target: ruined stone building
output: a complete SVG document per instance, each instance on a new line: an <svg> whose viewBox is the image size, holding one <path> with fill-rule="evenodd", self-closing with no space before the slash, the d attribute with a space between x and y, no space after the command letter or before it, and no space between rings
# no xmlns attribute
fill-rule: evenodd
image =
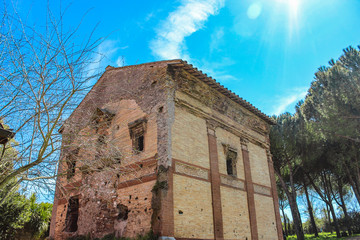
<svg viewBox="0 0 360 240"><path fill-rule="evenodd" d="M185 61L179 60L170 60L117 68L109 67L62 127L63 142L50 231L50 236L56 239L64 239L70 236L83 235L95 238L111 234L118 236L135 237L152 231L159 236L180 239L282 239L282 231L279 213L275 181L269 143L269 126L274 122L256 108Z"/></svg>

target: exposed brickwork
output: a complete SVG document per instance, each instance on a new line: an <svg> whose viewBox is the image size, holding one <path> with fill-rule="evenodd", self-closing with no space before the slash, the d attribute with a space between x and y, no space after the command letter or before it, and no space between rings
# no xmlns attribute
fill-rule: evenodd
<svg viewBox="0 0 360 240"><path fill-rule="evenodd" d="M175 172L178 174L182 175L182 174L187 176L192 177L203 180L210 180L209 174L209 170L204 168L198 167L198 166L186 163L183 162L178 160L179 161L174 161L175 163Z"/></svg>
<svg viewBox="0 0 360 240"><path fill-rule="evenodd" d="M90 234L92 238L101 237L110 233L124 237L135 237L146 233L151 230L160 236L181 239L264 239L267 231L271 239L281 239L282 235L272 163L267 157L265 149L269 149L268 137L270 120L257 110L202 75L181 61L174 60L117 68L109 67L82 102L62 127L63 142L57 187L50 232L50 236L61 239L71 236ZM64 232L69 198L75 196L79 198L77 230L71 233ZM237 154L233 175L227 172L227 153L229 149ZM72 166L69 161L72 152L76 154L76 165L72 174L68 174ZM249 149L244 149L241 143L244 138ZM274 210L264 209L270 204L274 204ZM143 140L145 145L134 147L138 142Z"/></svg>
<svg viewBox="0 0 360 240"><path fill-rule="evenodd" d="M191 238L210 239L214 239L213 213L211 195L211 186L210 182L205 181L185 176L174 174L174 207L173 211L174 215L174 229L175 227L174 236L176 238Z"/></svg>
<svg viewBox="0 0 360 240"><path fill-rule="evenodd" d="M261 194L268 196L272 196L271 188L264 186L256 184L253 184L254 189L254 193Z"/></svg>
<svg viewBox="0 0 360 240"><path fill-rule="evenodd" d="M162 191L161 205L160 224L161 222L160 229L160 230L156 232L161 236L174 236L174 210L173 212L174 206L174 195L173 191L174 187L173 175L174 169L174 164L173 164L168 168L167 175L167 179L168 183L166 191Z"/></svg>
<svg viewBox="0 0 360 240"><path fill-rule="evenodd" d="M224 239L223 225L222 214L221 195L220 190L220 177L218 160L217 143L216 136L209 133L208 136L209 147L210 165L211 186L212 194L212 200L214 219L214 229L215 239Z"/></svg>
<svg viewBox="0 0 360 240"><path fill-rule="evenodd" d="M250 162L250 166L252 178L252 181L257 184L269 187L271 187L268 164L267 163L267 158L265 150L260 146L253 143L248 143L248 147Z"/></svg>
<svg viewBox="0 0 360 240"><path fill-rule="evenodd" d="M72 146L96 143L100 135L105 136L104 144L101 150L111 152L114 147L122 154L119 159L121 165L114 165L114 169L105 168L98 172L94 172L89 175L83 175L80 170L82 166L92 161L90 168L100 163L94 158L98 150L93 148L84 150L81 146L75 174L71 181L81 181L81 188L71 190L63 187L70 181L63 177L59 177L57 186L61 188L65 198L59 202L55 200L55 211L52 218L51 236L60 239L73 235L90 235L94 237L101 237L109 233L113 233L129 237L135 237L139 234L144 234L151 230L152 204L152 190L157 178L156 170L159 163L166 163L167 155L167 146L157 144L159 138L161 143L165 140L168 133L164 117L168 112L168 107L166 103L167 95L164 79L166 75L166 67L159 65L155 70L149 67L157 84L150 86L153 82L147 80L149 72L143 71L146 66L140 66L136 69L111 70L107 71L80 105L67 122L63 131L63 136L65 145L71 142ZM82 195L79 211L78 230L74 233L64 233L67 204L67 199L78 192ZM146 126L144 151L134 155L128 124L142 118L147 118ZM94 114L96 108L105 109L115 115L109 124L103 128L99 127L95 129L89 125ZM126 206L129 210L128 219L119 222L117 218L119 204ZM146 96L140 98L139 92L146 91L142 88L146 84L153 89L154 95L148 90ZM135 77L136 81L123 81L120 88L117 81L118 77L124 79ZM61 171L66 170L66 165L60 164ZM132 199L124 199L124 192L128 198L131 194ZM158 110L162 107L161 114Z"/></svg>
<svg viewBox="0 0 360 240"><path fill-rule="evenodd" d="M278 236L276 223L275 214L273 206L273 199L270 197L257 194L255 194L254 199L256 215L258 234L258 238L256 239L273 240L278 239Z"/></svg>
<svg viewBox="0 0 360 240"><path fill-rule="evenodd" d="M254 193L254 189L252 181L252 176L250 166L249 153L246 145L242 145L242 153L244 165L245 175L245 181L247 193L247 199L250 222L251 234L251 239L254 240L258 240L258 235L257 222L255 204Z"/></svg>
<svg viewBox="0 0 360 240"><path fill-rule="evenodd" d="M220 178L222 186L223 185L228 186L242 190L245 190L245 182L242 180L236 178L232 176L225 175L221 175Z"/></svg>
<svg viewBox="0 0 360 240"><path fill-rule="evenodd" d="M176 159L182 160L182 161L209 169L210 168L209 161L209 154L207 140L206 125L206 121L200 117L190 113L184 109L180 107L175 107L175 121L172 127L172 157Z"/></svg>
<svg viewBox="0 0 360 240"><path fill-rule="evenodd" d="M218 152L219 164L219 170L221 174L227 175L226 166L226 154L225 152L226 148L230 148L237 152L236 168L236 178L244 180L245 178L244 173L244 169L241 151L240 137L226 130L218 127L216 131Z"/></svg>
<svg viewBox="0 0 360 240"><path fill-rule="evenodd" d="M224 239L251 239L251 232L250 228L249 215L247 201L247 194L245 191L227 187L229 186L221 186L221 198L223 218Z"/></svg>

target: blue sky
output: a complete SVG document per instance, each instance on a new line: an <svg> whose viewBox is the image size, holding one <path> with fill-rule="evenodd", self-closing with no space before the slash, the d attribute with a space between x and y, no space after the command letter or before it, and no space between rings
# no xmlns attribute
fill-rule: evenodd
<svg viewBox="0 0 360 240"><path fill-rule="evenodd" d="M296 102L304 97L318 67L326 65L331 58L337 59L344 48L350 45L355 46L360 45L360 0L179 0L175 1L157 0L147 1L139 0L125 1L67 0L59 1L51 1L51 9L56 15L61 7L66 10L64 28L73 28L84 18L79 33L79 42L85 39L96 25L95 38L107 37L97 50L106 56L100 65L103 69L108 65L116 66L129 65L167 59L182 58L202 70L233 91L253 104L268 115L277 114L287 111L293 112ZM44 25L46 0L13 0L23 18L27 21L40 26Z"/></svg>

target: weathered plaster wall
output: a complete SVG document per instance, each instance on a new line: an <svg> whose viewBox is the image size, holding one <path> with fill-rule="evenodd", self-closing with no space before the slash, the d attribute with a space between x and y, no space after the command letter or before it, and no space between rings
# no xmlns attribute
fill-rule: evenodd
<svg viewBox="0 0 360 240"><path fill-rule="evenodd" d="M127 225L124 234L124 236L136 238L138 234L139 235L144 235L151 230L151 224L152 208L151 203L152 193L151 191L156 181L150 181L148 182L117 190L118 197L117 200L120 203L125 205L129 207L130 212L129 213Z"/></svg>
<svg viewBox="0 0 360 240"><path fill-rule="evenodd" d="M106 128L95 131L93 127L86 126L76 135L72 145L81 147L77 157L76 174L69 180L65 176L59 181L65 184L80 181L81 185L69 192L67 197L75 195L80 195L80 203L77 235L90 235L94 237L100 237L113 232L128 237L135 237L139 234L145 234L151 230L152 204L152 189L156 180L157 129L156 114L146 114L134 100L122 100L102 106L115 115ZM147 119L146 130L144 135L145 141L144 151L136 154L133 153L128 124L144 117ZM59 239L73 234L62 234L66 216L67 204L62 204L57 207L57 231L56 235ZM119 211L118 204L126 206L129 212L126 220L118 220ZM104 158L108 158L107 153L113 158L117 158L122 163L112 162L109 166L97 165ZM94 144L100 135L105 136L103 145L98 150ZM106 155L95 158L99 151L103 151ZM84 174L83 167L88 166L87 170L90 174ZM113 154L121 154L117 156ZM95 166L99 166L98 170Z"/></svg>
<svg viewBox="0 0 360 240"><path fill-rule="evenodd" d="M96 108L105 109L116 114L109 128L105 129L107 138L105 153L109 146L118 150L122 153L121 162L121 171L117 172L104 170L90 174L93 179L88 181L104 191L81 191L84 196L80 201L78 234L86 234L90 232L95 237L114 232L114 228L119 227L116 223L116 205L125 200L118 197L125 191L140 196L130 204L126 230L121 232L127 236L133 236L144 233L150 230L153 194L151 190L156 180L156 170L158 165L169 166L171 156L168 151L171 117L173 111L170 97L172 92L167 73L167 64L158 63L153 65L149 64L140 65L135 67L115 69L109 68L64 125L63 135L65 144L77 145L74 136L80 135L84 136L83 132L87 132L88 141L93 142L97 136L86 128ZM134 156L130 148L131 142L127 124L144 116L148 119L145 137L145 151ZM55 205L60 202L54 209L55 213L52 218L51 236L61 239L58 234L62 232L63 228L60 223L66 216L66 211L61 215L63 206L61 201L65 201L65 208L68 196L80 193L79 188L66 187L64 196L59 190L58 199L54 200ZM63 177L58 178L58 187L64 190L64 186L72 185ZM85 179L81 174L75 174L74 180L82 186ZM145 164L130 165L124 168L125 165L141 161ZM142 168L135 171L127 171L132 168ZM94 155L88 151L87 155ZM131 188L124 188L129 184Z"/></svg>
<svg viewBox="0 0 360 240"><path fill-rule="evenodd" d="M157 115L153 113L151 114L146 114L136 102L135 100L122 100L119 102L113 102L105 104L104 108L117 113L114 117L113 122L109 130L112 139L110 143L111 144L119 149L123 156L122 163L125 164L131 163L137 161L141 159L146 159L154 156L157 152ZM145 142L144 151L139 153L135 155L133 154L132 143L129 130L128 124L143 118L147 119L145 135L144 136Z"/></svg>

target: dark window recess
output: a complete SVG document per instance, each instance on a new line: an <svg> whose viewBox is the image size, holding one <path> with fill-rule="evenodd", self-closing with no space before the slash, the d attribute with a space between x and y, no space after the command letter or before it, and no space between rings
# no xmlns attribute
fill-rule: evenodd
<svg viewBox="0 0 360 240"><path fill-rule="evenodd" d="M65 223L66 223L65 230L67 232L76 232L78 228L77 221L78 223L79 207L79 201L78 197L71 197L69 200Z"/></svg>
<svg viewBox="0 0 360 240"><path fill-rule="evenodd" d="M76 149L71 151L70 151L66 158L67 168L68 166L67 173L67 179L68 179L72 178L75 174L76 160L77 157L79 152L79 148Z"/></svg>
<svg viewBox="0 0 360 240"><path fill-rule="evenodd" d="M139 151L143 151L144 149L144 136L142 135L140 136L138 136L135 140L134 150Z"/></svg>
<svg viewBox="0 0 360 240"><path fill-rule="evenodd" d="M104 135L100 135L97 140L97 146L100 147L104 145L106 141L105 138L105 136Z"/></svg>
<svg viewBox="0 0 360 240"><path fill-rule="evenodd" d="M67 160L67 164L68 168L67 173L67 179L71 179L75 174L76 161L74 157L69 157Z"/></svg>
<svg viewBox="0 0 360 240"><path fill-rule="evenodd" d="M127 206L122 204L118 204L117 207L118 212L118 216L117 219L120 220L126 220L128 219L128 215L129 211Z"/></svg>
<svg viewBox="0 0 360 240"><path fill-rule="evenodd" d="M227 152L226 156L226 160L227 174L233 176L237 176L236 167L237 152L234 151L229 149Z"/></svg>
<svg viewBox="0 0 360 240"><path fill-rule="evenodd" d="M132 140L132 147L135 154L144 151L145 147L145 140L144 136L146 129L146 119L141 119L129 124L129 126L130 136Z"/></svg>

